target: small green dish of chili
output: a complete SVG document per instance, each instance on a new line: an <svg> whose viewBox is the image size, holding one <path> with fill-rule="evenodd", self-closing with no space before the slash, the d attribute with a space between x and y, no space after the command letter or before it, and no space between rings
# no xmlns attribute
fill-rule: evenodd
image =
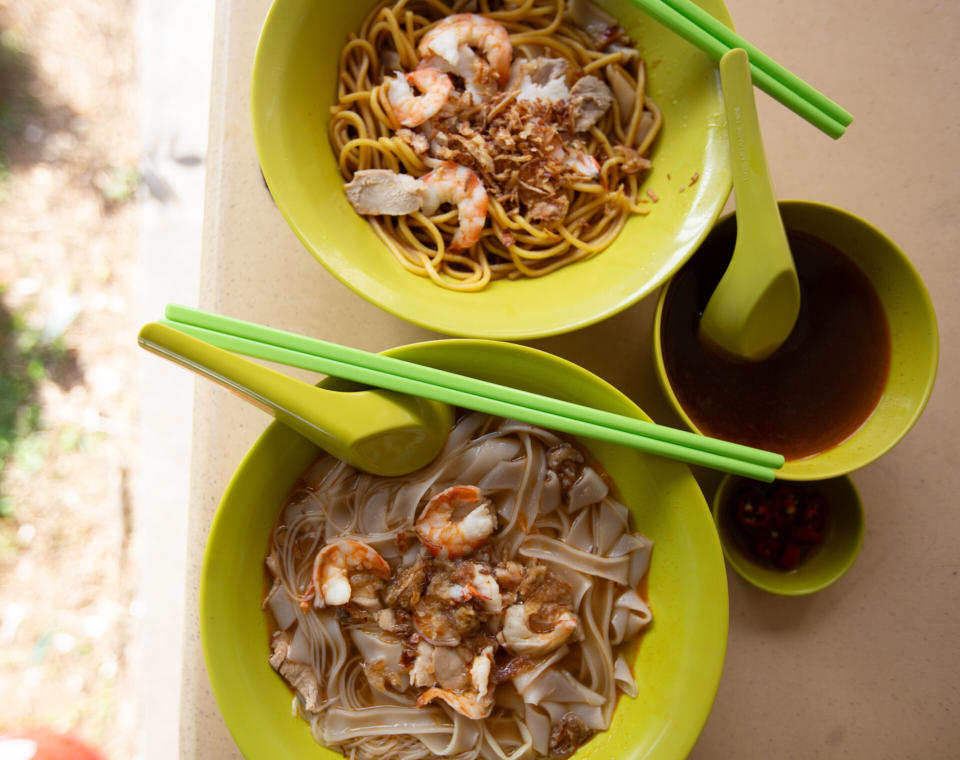
<svg viewBox="0 0 960 760"><path fill-rule="evenodd" d="M712 512L726 560L739 575L755 586L772 593L795 596L813 593L828 587L844 575L854 563L862 544L864 529L862 502L850 478L845 476L820 481L800 482L775 481L768 484L728 474L720 483L712 501Z"/></svg>

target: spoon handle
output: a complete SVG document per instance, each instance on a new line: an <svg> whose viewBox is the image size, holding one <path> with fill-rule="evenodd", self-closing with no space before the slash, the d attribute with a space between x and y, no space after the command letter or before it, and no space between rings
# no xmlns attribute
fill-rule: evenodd
<svg viewBox="0 0 960 760"><path fill-rule="evenodd" d="M765 236L769 234L778 234L779 222L779 211L763 148L748 59L746 51L738 48L724 55L719 64L723 90L733 170L733 182L738 223L738 235L747 230L754 230ZM749 224L740 224L742 211L749 212L751 219ZM762 220L770 220L770 224L764 224Z"/></svg>
<svg viewBox="0 0 960 760"><path fill-rule="evenodd" d="M327 392L286 375L255 363L160 323L149 323L142 328L138 337L139 344L144 348L191 370L236 393L245 400L275 416L279 420L340 459L347 455L342 436L333 435L310 420L317 412L319 395Z"/></svg>

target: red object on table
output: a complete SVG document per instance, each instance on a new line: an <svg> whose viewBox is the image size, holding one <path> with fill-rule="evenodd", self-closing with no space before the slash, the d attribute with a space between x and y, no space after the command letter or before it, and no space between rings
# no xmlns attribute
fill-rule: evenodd
<svg viewBox="0 0 960 760"><path fill-rule="evenodd" d="M0 760L106 760L101 753L78 739L66 734L62 734L46 729L34 729L0 735Z"/></svg>

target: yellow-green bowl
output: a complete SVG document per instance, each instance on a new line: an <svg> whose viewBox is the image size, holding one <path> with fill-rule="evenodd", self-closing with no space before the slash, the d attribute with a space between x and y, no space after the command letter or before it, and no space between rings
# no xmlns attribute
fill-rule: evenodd
<svg viewBox="0 0 960 760"><path fill-rule="evenodd" d="M742 549L733 535L727 517L735 495L742 485L757 482L728 474L721 481L712 501L712 512L726 560L739 575L754 586L775 594L797 596L814 593L830 586L842 577L854 563L862 545L864 530L864 517L862 503L856 488L847 475L810 484L827 502L830 510L823 542L795 569L788 571L775 569L758 562Z"/></svg>
<svg viewBox="0 0 960 760"><path fill-rule="evenodd" d="M450 335L518 340L557 334L589 325L619 312L655 290L693 253L719 215L731 189L729 152L717 70L710 58L637 10L626 0L601 0L639 44L647 62L650 97L663 109L664 126L653 151L653 167L643 185L660 197L648 216L631 218L614 244L598 255L540 278L495 282L477 294L452 292L405 270L347 202L339 169L327 136L329 109L334 102L339 51L373 5L369 0L354 2L321 2L317 0L274 0L261 32L252 74L252 120L256 148L263 173L277 206L305 247L342 283L381 308L412 323ZM721 0L702 0L701 5L728 24L730 18Z"/></svg>
<svg viewBox="0 0 960 760"><path fill-rule="evenodd" d="M853 261L867 277L881 300L890 329L891 349L889 375L882 397L871 415L855 433L835 446L810 457L789 461L778 472L778 479L799 481L827 479L852 472L876 460L899 442L919 418L931 394L937 371L939 348L937 321L930 297L919 275L907 256L896 244L874 226L849 212L829 205L807 201L788 200L778 202L786 229L809 233L830 244ZM670 284L662 289L655 314L653 337L656 371L661 388L675 411L693 431L700 432L679 401L670 384L663 357L661 335L663 310L670 291ZM736 220L732 214L723 218L711 234L722 236Z"/></svg>
<svg viewBox="0 0 960 760"><path fill-rule="evenodd" d="M576 756L593 760L674 760L687 756L707 718L719 683L727 640L728 600L722 552L705 499L687 466L611 444L583 441L617 482L622 500L632 511L636 527L655 541L647 585L655 621L641 641L634 664L640 695L635 699L620 697L611 730L595 736ZM208 540L201 574L200 623L207 670L219 708L238 746L248 760L340 757L314 743L306 723L290 714L291 694L268 663L270 635L260 606L264 590L263 563L272 524L292 483L318 452L313 445L277 422L267 429L240 464L219 505ZM578 366L544 352L513 344L487 341L445 340L402 347L388 351L389 355L646 419L643 412L615 388Z"/></svg>

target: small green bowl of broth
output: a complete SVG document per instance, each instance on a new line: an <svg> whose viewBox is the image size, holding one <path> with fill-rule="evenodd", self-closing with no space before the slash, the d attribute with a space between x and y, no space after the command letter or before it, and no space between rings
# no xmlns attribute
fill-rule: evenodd
<svg viewBox="0 0 960 760"><path fill-rule="evenodd" d="M712 511L726 561L739 575L751 584L768 592L789 596L807 595L822 590L839 580L853 565L862 545L864 530L863 506L858 493L848 475L815 482L778 481L763 483L727 474L720 483L712 501Z"/></svg>
<svg viewBox="0 0 960 760"><path fill-rule="evenodd" d="M779 203L801 286L801 312L790 338L773 354L761 362L737 362L704 347L698 336L699 319L732 254L736 236L735 215L723 217L697 252L661 292L654 321L654 351L658 380L672 407L694 432L781 453L787 459L777 478L797 481L820 480L848 474L885 454L912 428L928 401L935 380L939 351L936 317L926 287L908 258L888 237L867 222L839 208L807 201L783 201Z"/></svg>

